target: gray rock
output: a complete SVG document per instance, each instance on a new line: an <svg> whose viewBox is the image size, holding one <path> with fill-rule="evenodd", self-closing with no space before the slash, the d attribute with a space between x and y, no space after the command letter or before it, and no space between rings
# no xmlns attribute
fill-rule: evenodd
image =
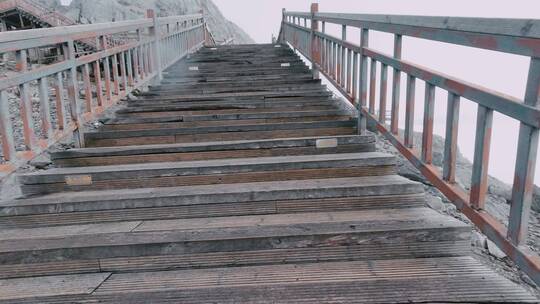
<svg viewBox="0 0 540 304"><path fill-rule="evenodd" d="M474 230L471 236L471 244L475 247L482 249L482 250L487 249L487 237L480 233Z"/></svg>
<svg viewBox="0 0 540 304"><path fill-rule="evenodd" d="M52 164L52 162L48 154L42 154L32 160L29 164L34 167L38 169L45 169Z"/></svg>
<svg viewBox="0 0 540 304"><path fill-rule="evenodd" d="M499 259L504 259L507 255L501 250L499 248L496 244L489 240L487 240L487 247L489 254Z"/></svg>
<svg viewBox="0 0 540 304"><path fill-rule="evenodd" d="M430 208L439 212L441 212L445 211L446 208L445 204L440 197L434 196L427 194L426 195L426 203Z"/></svg>

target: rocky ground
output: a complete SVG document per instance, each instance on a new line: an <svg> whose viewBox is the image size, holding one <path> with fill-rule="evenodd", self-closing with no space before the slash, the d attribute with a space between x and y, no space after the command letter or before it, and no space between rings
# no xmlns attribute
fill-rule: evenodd
<svg viewBox="0 0 540 304"><path fill-rule="evenodd" d="M163 16L180 15L198 13L203 10L208 26L217 41L224 41L231 37L235 38L233 43L240 44L253 43L253 40L239 27L225 18L215 4L210 0L94 0L90 1L86 0L73 0L69 6L62 6L59 0L37 0L43 4L66 15L79 23L94 23L116 21L130 19L144 18L146 10L150 8L154 9L159 16Z"/></svg>

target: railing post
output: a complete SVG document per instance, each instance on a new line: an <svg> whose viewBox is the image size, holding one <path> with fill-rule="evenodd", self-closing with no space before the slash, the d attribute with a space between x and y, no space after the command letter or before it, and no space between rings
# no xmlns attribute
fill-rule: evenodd
<svg viewBox="0 0 540 304"><path fill-rule="evenodd" d="M310 43L311 47L310 48L310 55L312 63L312 70L314 79L319 79L320 75L319 76L319 71L317 67L318 61L318 52L317 48L318 48L316 41L315 32L318 31L318 21L315 21L315 14L318 13L319 8L318 3L311 3L311 24Z"/></svg>
<svg viewBox="0 0 540 304"><path fill-rule="evenodd" d="M79 105L78 99L77 72L75 62L75 49L73 39L67 42L66 54L67 60L71 61L71 67L68 72L67 82L67 86L69 103L70 111L72 122L74 122L76 126L76 130L74 131L74 135L75 142L77 147L84 147L84 136L82 128L83 124L80 118L78 105Z"/></svg>
<svg viewBox="0 0 540 304"><path fill-rule="evenodd" d="M2 150L6 161L11 161L15 160L16 156L16 151L14 138L13 133L12 125L9 113L9 102L7 92L1 90L0 95L0 135L2 138L1 142L2 146Z"/></svg>
<svg viewBox="0 0 540 304"><path fill-rule="evenodd" d="M397 135L399 132L398 127L399 115L399 111L400 91L401 73L398 69L394 68L393 80L392 95L391 123L391 132ZM394 59L401 59L402 53L402 36L397 33L394 37Z"/></svg>
<svg viewBox="0 0 540 304"><path fill-rule="evenodd" d="M153 21L153 26L149 28L149 33L153 40L152 47L152 63L153 69L156 73L156 77L153 83L159 83L163 79L161 59L160 42L160 36L158 20L155 14L155 10L149 9L147 12L147 18L151 18Z"/></svg>
<svg viewBox="0 0 540 304"><path fill-rule="evenodd" d="M285 26L286 18L285 13L286 15L286 9L284 8L282 8L282 17L281 30L280 34L278 38L278 42L281 44L284 44L285 42Z"/></svg>
<svg viewBox="0 0 540 304"><path fill-rule="evenodd" d="M367 86L368 76L368 59L364 52L363 48L369 46L369 29L363 28L361 29L360 48L361 46L360 53L361 58L360 63L360 86L358 109L358 134L365 134L367 126L367 117L362 111L366 108L368 96L367 97L368 84Z"/></svg>
<svg viewBox="0 0 540 304"><path fill-rule="evenodd" d="M443 179L450 183L455 183L456 169L457 148L458 142L457 140L458 134L460 99L459 95L449 92L447 106L447 116L445 138L443 170Z"/></svg>
<svg viewBox="0 0 540 304"><path fill-rule="evenodd" d="M29 84L26 83L19 86L21 104L20 105L20 109L23 126L24 142L28 150L32 150L37 144L35 133L33 128L32 107ZM17 59L16 67L17 71L22 72L26 72L28 69L27 54L27 50L21 50L16 52L16 61Z"/></svg>
<svg viewBox="0 0 540 304"><path fill-rule="evenodd" d="M508 236L511 242L517 245L521 245L526 241L531 207L537 154L539 139L539 129L533 127L525 124L521 123L520 127L515 172L512 195L510 215L508 227ZM536 107L540 107L540 58L532 58L530 64L529 72L525 96L524 103L530 106Z"/></svg>

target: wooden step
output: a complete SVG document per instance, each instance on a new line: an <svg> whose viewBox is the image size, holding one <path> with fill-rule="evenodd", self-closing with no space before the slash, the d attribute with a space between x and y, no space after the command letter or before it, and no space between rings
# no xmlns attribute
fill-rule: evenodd
<svg viewBox="0 0 540 304"><path fill-rule="evenodd" d="M116 189L165 187L210 184L255 182L320 178L391 175L395 173L395 158L391 155L373 152L353 153L247 158L227 159L219 159L200 161L172 162L143 164L65 168L52 169L44 171L18 175L18 180L24 195L51 193L65 191L75 191Z"/></svg>
<svg viewBox="0 0 540 304"><path fill-rule="evenodd" d="M244 267L169 271L143 273L113 274L108 273L64 276L54 276L32 279L1 280L1 285L13 287L1 295L2 300L21 303L127 303L131 304L146 303L303 303L457 303L538 303L536 299L520 286L502 278L494 272L471 257L447 257L439 258L357 261Z"/></svg>
<svg viewBox="0 0 540 304"><path fill-rule="evenodd" d="M283 139L219 142L195 143L117 147L74 149L51 153L51 157L56 167L67 167L113 165L156 162L188 161L227 158L263 157L297 155L305 155L339 153L366 152L374 152L375 136L368 135L358 136L316 137Z"/></svg>
<svg viewBox="0 0 540 304"><path fill-rule="evenodd" d="M161 144L187 142L210 141L221 140L225 141L232 140L239 140L297 137L303 137L317 135L322 136L345 135L349 135L353 134L357 123L353 120L348 121L299 122L285 123L253 124L253 125L181 128L150 130L108 131L89 132L85 134L85 138L87 146L94 147L147 144ZM327 134L323 129L330 130L335 130L346 129L348 133ZM268 136L264 132L269 132ZM248 134L243 133L252 133L252 135ZM308 130L312 130L311 134Z"/></svg>
<svg viewBox="0 0 540 304"><path fill-rule="evenodd" d="M399 176L392 175L386 176L303 180L293 182L285 181L236 184L232 185L222 184L160 188L144 188L140 189L74 192L58 193L31 198L0 202L0 217L6 216L42 214L57 214L75 212L162 207L185 206L185 212L204 212L216 207L233 203L264 202L252 206L273 210L287 208L299 210L313 206L313 200L335 198L366 197L357 203L375 207L379 204L395 204L399 206L401 200L409 205L410 200L404 200L409 195L418 195L417 200L423 193L423 188L421 184L413 182ZM292 201L286 204L281 201Z"/></svg>
<svg viewBox="0 0 540 304"><path fill-rule="evenodd" d="M312 111L306 110L282 112L284 111L276 111L273 109L267 109L269 110L257 113L243 113L221 114L197 114L193 113L189 115L174 115L174 113L163 112L164 116L158 117L140 117L140 115L135 116L121 115L104 120L104 124L110 124L114 125L123 124L153 123L176 122L212 121L228 120L233 121L235 120L262 119L297 118L298 119L302 118L326 116L342 116L347 114L341 110L322 110Z"/></svg>
<svg viewBox="0 0 540 304"><path fill-rule="evenodd" d="M234 101L212 100L186 101L182 101L170 100L172 101L142 99L122 110L120 114L128 114L142 112L164 112L197 109L205 110L206 109L214 110L227 109L267 109L283 107L294 108L301 108L315 106L335 106L335 101L327 97L323 97L316 100L309 98L286 100L271 100L267 99L253 100L240 100Z"/></svg>
<svg viewBox="0 0 540 304"><path fill-rule="evenodd" d="M102 258L189 254L216 252L265 250L291 248L339 246L359 244L384 244L390 246L397 243L401 245L431 242L435 245L440 241L469 242L470 236L470 227L452 218L441 215L428 208L391 209L338 212L280 214L274 215L239 216L169 220L124 222L11 230L0 241L0 264L10 264Z"/></svg>
<svg viewBox="0 0 540 304"><path fill-rule="evenodd" d="M187 254L132 257L100 258L96 259L76 260L0 265L0 279L87 273L105 272L120 273L151 271L161 271L198 268L235 267L261 265L307 263L338 261L354 261L422 258L462 256L468 249L468 242L443 241L435 243L426 242L404 245L394 244L390 245L370 244L324 247L310 247L286 249L272 249L266 250Z"/></svg>

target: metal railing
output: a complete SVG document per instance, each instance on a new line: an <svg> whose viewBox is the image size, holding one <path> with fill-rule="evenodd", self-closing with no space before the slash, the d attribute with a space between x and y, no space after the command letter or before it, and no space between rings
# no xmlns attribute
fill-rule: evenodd
<svg viewBox="0 0 540 304"><path fill-rule="evenodd" d="M156 18L153 11L149 10L146 19L118 22L16 31L0 33L0 53L15 53L18 73L0 79L0 140L4 161L0 163L0 175L5 175L14 171L17 167L38 155L51 145L72 134L79 146L84 145L83 124L94 119L105 110L136 89L146 86L149 82L161 80L163 70L178 60L202 47L207 36L205 23L202 14ZM52 45L61 55L61 61L31 69L28 64L27 55L28 49L51 48ZM74 42L81 39L92 39L97 42L98 50L79 57L75 56ZM37 84L37 97L39 101L39 128L34 128L33 107L30 84ZM118 46L109 46L108 36L127 33L137 38ZM10 105L8 91L19 91L18 98L20 111L16 113ZM18 145L14 130L22 134L23 148ZM12 117L22 121L22 126L12 123ZM82 80L82 95L79 90L79 76ZM52 83L54 88L51 92L48 86Z"/></svg>
<svg viewBox="0 0 540 304"><path fill-rule="evenodd" d="M361 134L365 132L369 120L413 165L469 218L487 237L498 245L512 260L536 282L540 285L540 258L524 246L527 235L531 204L540 125L540 20L371 15L353 14L319 13L317 4L313 4L310 12L284 12L279 41L290 44L313 63L314 73L323 73L328 79L358 110L358 129ZM432 70L401 59L403 36L407 36L531 57L525 97L520 100ZM488 166L493 117L494 110L520 122L518 149L508 227L487 212L485 206L488 183ZM460 96L477 103L478 108L474 159L470 194L455 183ZM448 92L445 145L442 173L432 163L432 150L435 91L437 87ZM421 151L415 150L413 124L415 112L415 88L417 79L426 82ZM388 55L369 47L369 35L371 30L394 34L393 55ZM404 136L400 137L398 128L401 81L401 73L407 74ZM390 124L387 124L386 111L375 112L377 101L380 109L387 109L387 79L389 67L393 69ZM347 27L360 28L360 46L346 41ZM326 33L326 23L342 26L342 37L338 38ZM377 80L380 81L380 99L375 98ZM376 79L379 65L381 79Z"/></svg>

